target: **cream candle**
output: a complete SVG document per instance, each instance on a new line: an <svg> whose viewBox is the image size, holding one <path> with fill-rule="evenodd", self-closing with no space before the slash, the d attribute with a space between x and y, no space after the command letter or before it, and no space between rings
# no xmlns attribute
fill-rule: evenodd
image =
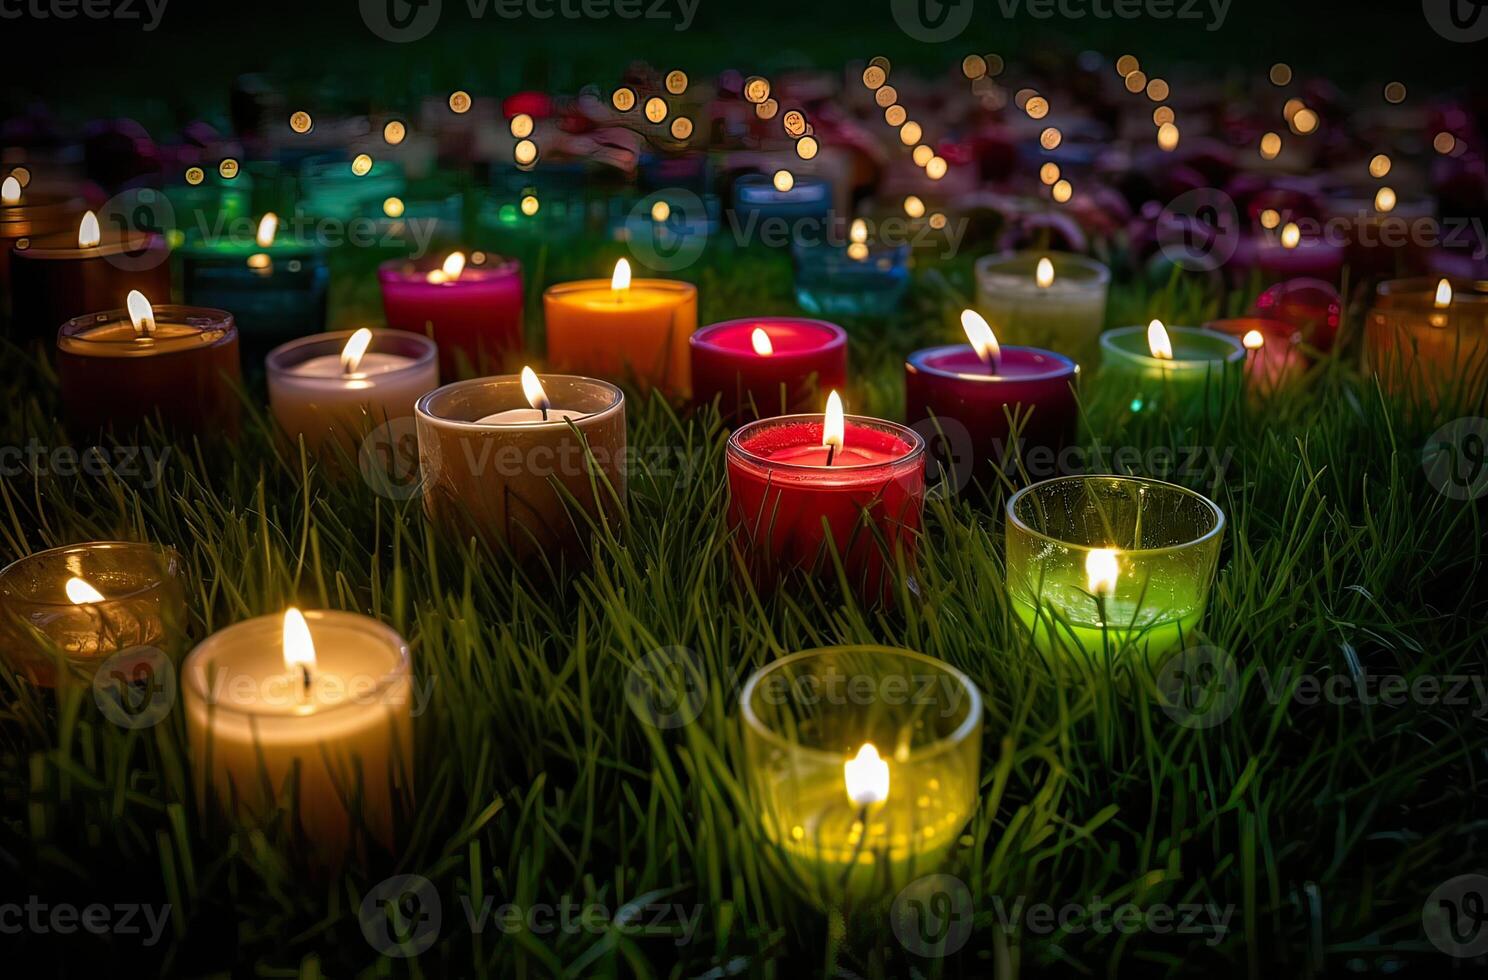
<svg viewBox="0 0 1488 980"><path fill-rule="evenodd" d="M330 333L294 340L275 348L265 361L271 410L282 430L292 438L304 435L307 447L316 452L331 438L354 454L357 437L391 419L411 417L418 397L438 386L438 349L433 339L403 331L363 329Z"/></svg>
<svg viewBox="0 0 1488 980"><path fill-rule="evenodd" d="M351 612L312 611L303 615L292 606L285 614L255 617L214 633L194 649L184 663L182 682L195 785L201 805L212 799L236 817L259 822L292 805L291 820L320 854L335 861L364 834L391 848L394 842L395 812L412 798L411 658L405 641L390 626Z"/></svg>
<svg viewBox="0 0 1488 980"><path fill-rule="evenodd" d="M1010 343L1056 351L1085 364L1095 361L1095 347L1104 319L1110 273L1105 265L1080 255L1057 252L1022 252L984 256L975 262L976 306L999 336Z"/></svg>

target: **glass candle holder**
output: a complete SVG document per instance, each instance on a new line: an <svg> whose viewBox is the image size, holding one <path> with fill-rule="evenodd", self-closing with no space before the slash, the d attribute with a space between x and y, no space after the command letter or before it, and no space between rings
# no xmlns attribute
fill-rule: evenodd
<svg viewBox="0 0 1488 980"><path fill-rule="evenodd" d="M260 353L287 340L324 330L327 319L329 272L324 245L286 236L274 237L268 245L260 245L251 233L244 236L230 235L210 240L194 237L179 249L182 265L184 296L188 304L232 311L242 344L252 353Z"/></svg>
<svg viewBox="0 0 1488 980"><path fill-rule="evenodd" d="M740 229L759 229L759 222L766 221L790 223L802 220L825 220L832 208L832 185L827 179L799 174L788 191L777 190L770 175L746 174L735 180L733 187L733 206Z"/></svg>
<svg viewBox="0 0 1488 980"><path fill-rule="evenodd" d="M437 344L425 336L403 331L377 330L352 370L347 371L342 355L354 331L333 332L291 341L272 350L265 361L270 408L281 429L292 439L303 435L308 450L319 453L331 441L355 457L364 434L393 419L412 417L417 399L438 386Z"/></svg>
<svg viewBox="0 0 1488 980"><path fill-rule="evenodd" d="M11 255L12 299L11 336L22 342L38 340L49 346L55 341L57 329L67 321L97 311L117 308L134 289L149 297L163 299L172 295L169 250L163 238L154 235L108 236L95 245L80 245L77 231L20 239Z"/></svg>
<svg viewBox="0 0 1488 980"><path fill-rule="evenodd" d="M822 402L826 391L843 388L846 384L848 352L846 331L835 324L812 319L770 317L725 321L702 328L689 337L694 405L701 406L716 402L726 423L775 415L799 413Z"/></svg>
<svg viewBox="0 0 1488 980"><path fill-rule="evenodd" d="M1428 406L1480 411L1488 402L1488 282L1414 279L1381 282L1366 322L1365 361L1388 393L1412 396Z"/></svg>
<svg viewBox="0 0 1488 980"><path fill-rule="evenodd" d="M1197 493L1169 483L1137 477L1075 476L1043 481L1020 490L1008 500L1006 530L1007 586L1014 613L1029 631L1036 649L1052 659L1099 667L1112 665L1132 653L1141 654L1153 668L1159 655L1182 645L1200 623L1214 579L1225 518L1218 506Z"/></svg>
<svg viewBox="0 0 1488 980"><path fill-rule="evenodd" d="M977 805L983 708L979 691L966 675L945 663L911 651L873 646L838 646L802 652L777 660L751 675L741 696L747 788L766 837L782 852L800 887L822 907L861 905L889 899L912 880L942 867Z"/></svg>
<svg viewBox="0 0 1488 980"><path fill-rule="evenodd" d="M1177 326L1165 328L1172 347L1172 358L1155 357L1150 346L1149 327L1131 326L1109 330L1100 336L1102 364L1100 380L1107 393L1115 395L1135 413L1216 411L1241 383L1245 350L1238 338L1197 328Z"/></svg>
<svg viewBox="0 0 1488 980"><path fill-rule="evenodd" d="M70 193L22 189L17 200L12 203L0 202L0 299L8 306L10 302L11 288L10 268L12 250L20 240L55 234L76 228L85 208L83 199Z"/></svg>
<svg viewBox="0 0 1488 980"><path fill-rule="evenodd" d="M238 429L240 405L236 389L241 383L237 332L232 315L224 311L190 306L163 305L154 307L154 331L146 336L136 330L127 311L117 310L78 317L63 324L56 341L58 373L65 417L71 430L81 435L95 435L102 429L124 434L158 414L168 431L188 435L234 436Z"/></svg>
<svg viewBox="0 0 1488 980"><path fill-rule="evenodd" d="M1297 329L1288 322L1256 316L1247 316L1209 321L1202 329L1238 338L1245 350L1244 378L1247 391L1252 397L1265 398L1299 383L1306 373L1309 361L1299 346L1301 338Z"/></svg>
<svg viewBox="0 0 1488 980"><path fill-rule="evenodd" d="M849 248L821 242L809 245L797 242L792 245L796 302L807 312L818 315L845 316L886 316L896 312L909 285L909 245L867 247L855 253Z"/></svg>
<svg viewBox="0 0 1488 980"><path fill-rule="evenodd" d="M455 379L472 373L483 375L509 367L514 355L524 350L523 315L524 295L521 264L514 260L475 251L457 276L446 275L443 270L448 257L429 256L422 259L382 263L377 272L386 320L389 328L431 336L438 344L441 376Z"/></svg>
<svg viewBox="0 0 1488 980"><path fill-rule="evenodd" d="M1026 251L985 256L975 262L976 307L986 318L999 339L1012 344L1046 349L1068 355L1081 364L1094 362L1097 339L1103 326L1110 275L1109 268L1092 259L1071 253ZM1040 280L1039 265L1046 258L1052 268L1052 279Z"/></svg>
<svg viewBox="0 0 1488 980"><path fill-rule="evenodd" d="M614 280L591 279L553 285L543 293L548 357L555 369L635 383L642 391L657 390L670 397L685 397L691 392L689 339L697 325L697 287L689 283L660 279L634 279L627 288L614 289Z"/></svg>
<svg viewBox="0 0 1488 980"><path fill-rule="evenodd" d="M1002 346L996 367L990 369L968 344L933 347L912 353L905 363L906 419L921 432L934 433L947 441L947 460L959 489L972 478L989 487L999 473L1016 476L1016 463L1032 474L1053 466L1061 449L1075 441L1078 417L1077 392L1079 366L1071 359L1049 351L1020 347Z"/></svg>
<svg viewBox="0 0 1488 980"><path fill-rule="evenodd" d="M194 784L203 811L210 800L238 819L261 822L292 801L291 822L318 853L334 860L344 855L359 833L393 847L396 811L407 813L412 796L413 743L410 651L400 634L369 616L337 611L307 611L303 615L311 643L310 660L288 661L284 615L267 615L245 620L215 632L193 650L183 664L181 680Z"/></svg>
<svg viewBox="0 0 1488 980"><path fill-rule="evenodd" d="M415 409L425 511L440 531L463 540L473 534L519 563L535 561L582 563L587 561L590 525L624 521L626 497L624 396L618 387L603 381L569 375L540 376L550 407L545 421L541 411L532 407L519 376L472 379L443 386L419 398Z"/></svg>
<svg viewBox="0 0 1488 980"><path fill-rule="evenodd" d="M188 621L178 554L151 544L113 541L81 543L50 549L16 560L0 571L0 653L9 669L44 687L57 685L59 661L80 677L87 678L114 653L136 647L152 647L174 656L183 646ZM79 579L87 588L68 584Z"/></svg>
<svg viewBox="0 0 1488 980"><path fill-rule="evenodd" d="M783 416L749 423L734 431L726 446L730 528L759 586L770 587L792 570L835 577L833 553L839 556L853 590L867 602L883 602L892 598L893 572L899 560L912 564L921 524L925 485L924 439L912 429L879 419L846 416L841 449L833 457L823 445L824 414Z"/></svg>

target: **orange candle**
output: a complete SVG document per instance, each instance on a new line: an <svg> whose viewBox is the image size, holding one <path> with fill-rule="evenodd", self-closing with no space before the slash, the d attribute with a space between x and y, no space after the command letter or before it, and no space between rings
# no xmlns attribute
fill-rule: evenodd
<svg viewBox="0 0 1488 980"><path fill-rule="evenodd" d="M697 326L697 289L691 284L671 280L643 279L632 281L628 261L620 259L611 280L583 280L551 286L544 294L548 357L553 370L634 383L643 391L655 388L670 396L684 397L690 394L689 338Z"/></svg>

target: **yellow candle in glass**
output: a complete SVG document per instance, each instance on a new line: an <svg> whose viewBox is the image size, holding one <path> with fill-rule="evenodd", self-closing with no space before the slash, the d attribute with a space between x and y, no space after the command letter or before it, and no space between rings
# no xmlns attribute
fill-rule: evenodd
<svg viewBox="0 0 1488 980"><path fill-rule="evenodd" d="M620 259L611 280L583 280L551 286L544 294L548 360L553 370L617 381L631 381L643 390L655 388L669 396L684 397L691 393L689 337L697 327L697 289L691 284L671 280L643 279L632 281L628 261Z"/></svg>

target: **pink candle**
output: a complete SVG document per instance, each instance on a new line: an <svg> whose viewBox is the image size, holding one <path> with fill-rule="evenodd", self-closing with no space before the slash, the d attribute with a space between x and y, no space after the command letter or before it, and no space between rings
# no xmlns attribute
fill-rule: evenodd
<svg viewBox="0 0 1488 980"><path fill-rule="evenodd" d="M1284 321L1258 316L1248 316L1211 321L1203 325L1205 329L1227 334L1240 339L1246 351L1245 371L1248 392L1253 396L1264 396L1297 382L1306 372L1307 360L1299 346L1300 336L1296 328Z"/></svg>
<svg viewBox="0 0 1488 980"><path fill-rule="evenodd" d="M801 412L821 403L823 392L845 386L847 370L847 336L841 327L824 321L798 318L761 318L726 321L705 327L689 337L694 405L703 406L717 400L721 416L727 422Z"/></svg>
<svg viewBox="0 0 1488 980"><path fill-rule="evenodd" d="M475 251L466 262L464 254L456 252L447 257L383 263L378 272L388 328L427 335L439 345L440 375L446 379L503 372L513 354L523 350L523 286L519 262Z"/></svg>

